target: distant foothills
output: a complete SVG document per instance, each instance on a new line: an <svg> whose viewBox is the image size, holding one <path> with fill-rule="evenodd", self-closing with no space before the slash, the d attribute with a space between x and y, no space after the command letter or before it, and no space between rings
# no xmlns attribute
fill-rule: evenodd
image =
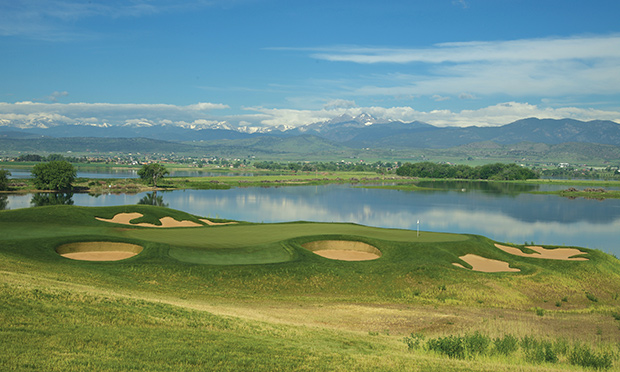
<svg viewBox="0 0 620 372"><path fill-rule="evenodd" d="M4 122L0 129L0 148L6 151L35 152L99 152L186 153L215 152L220 156L253 154L264 157L295 154L300 157L305 155L332 154L339 156L359 155L362 150L398 151L418 149L442 151L448 149L463 156L488 156L492 154L499 156L527 157L535 154L539 157L551 156L557 161L567 160L584 161L590 158L602 163L617 161L620 157L620 124L611 121L597 120L585 122L572 119L548 119L528 118L498 127L438 127L418 121L406 123L398 121L381 122L366 113L357 117L345 116L326 121L284 130L274 128L260 132L248 133L239 128L228 128L219 127L194 129L172 125L129 125L109 126L69 125L50 122L19 128L20 123Z"/></svg>

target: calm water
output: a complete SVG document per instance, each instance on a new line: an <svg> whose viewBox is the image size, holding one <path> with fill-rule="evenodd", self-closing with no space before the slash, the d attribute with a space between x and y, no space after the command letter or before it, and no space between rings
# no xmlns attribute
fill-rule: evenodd
<svg viewBox="0 0 620 372"><path fill-rule="evenodd" d="M207 217L215 217L257 222L309 221L350 222L374 226L410 229L415 230L419 219L421 230L480 234L502 242L548 244L597 248L620 257L620 200L610 199L602 201L582 199L569 199L551 195L535 195L522 192L538 186L507 184L503 189L487 184L468 183L460 184L433 184L444 189L435 191L409 192L390 190L356 188L345 185L305 186L270 188L238 188L227 190L182 190L157 193L156 200L172 208ZM67 202L82 206L101 206L135 204L149 197L149 192L133 195L102 195L96 198L85 194L75 194L69 198L57 198L51 201ZM30 207L34 203L48 203L44 196L24 195L7 195L0 202L7 209Z"/></svg>

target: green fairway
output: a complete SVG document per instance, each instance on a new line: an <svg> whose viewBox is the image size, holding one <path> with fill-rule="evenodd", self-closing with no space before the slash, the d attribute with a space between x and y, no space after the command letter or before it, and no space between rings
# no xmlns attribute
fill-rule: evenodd
<svg viewBox="0 0 620 372"><path fill-rule="evenodd" d="M0 343L0 370L98 371L239 370L388 370L473 370L503 371L580 370L592 360L602 368L617 364L620 317L620 264L617 259L596 250L580 248L587 261L544 260L513 255L498 249L494 242L482 236L377 228L345 223L292 222L288 223L207 225L204 218L165 208L137 205L98 208L63 206L42 207L0 212ZM366 261L341 261L322 257L302 247L305 243L324 240L364 242L382 252L378 259ZM125 249L138 255L118 261L85 261L63 257L57 252L106 254L106 242L115 242L110 251ZM460 258L469 255L508 263L519 272L479 272ZM447 357L442 343L455 340L470 348L474 341L487 345L484 350L464 349L464 355ZM136 222L160 226L168 216L178 221L192 221L197 227L137 227ZM111 219L120 213L140 213L129 225L96 220ZM508 335L520 341L511 354L503 354L501 340Z"/></svg>

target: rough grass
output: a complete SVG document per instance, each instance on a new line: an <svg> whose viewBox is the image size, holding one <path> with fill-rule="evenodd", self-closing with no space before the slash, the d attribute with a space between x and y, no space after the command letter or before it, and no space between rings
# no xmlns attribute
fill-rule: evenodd
<svg viewBox="0 0 620 372"><path fill-rule="evenodd" d="M587 250L589 261L573 262L542 260L512 256L494 247L491 240L474 235L421 233L419 239L414 231L371 228L352 224L291 223L283 224L245 224L191 228L158 229L126 226L97 221L94 217L112 218L118 212L140 212L147 222L167 216L180 220L196 220L200 217L151 205L96 208L58 206L0 212L0 370L150 370L410 370L487 370L491 371L580 370L563 355L556 364L540 364L505 354L458 360L427 350L409 351L402 338L414 332L424 334L427 339L478 332L492 339L506 336L564 339L585 344L594 355L617 355L618 321L612 316L620 310L620 268L618 260L597 250ZM83 262L61 258L54 249L65 243L103 240L133 243L145 248L140 255L118 262ZM346 262L324 259L303 248L301 244L322 239L363 241L376 247L384 254L380 259L363 262ZM467 252L505 261L523 270L518 273L478 273L452 266ZM279 263L270 254L284 254L287 259ZM585 350L579 357L594 360ZM536 308L543 309L543 316L535 314Z"/></svg>

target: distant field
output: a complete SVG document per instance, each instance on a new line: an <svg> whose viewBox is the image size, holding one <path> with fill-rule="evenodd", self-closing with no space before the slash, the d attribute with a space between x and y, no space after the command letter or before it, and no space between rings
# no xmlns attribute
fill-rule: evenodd
<svg viewBox="0 0 620 372"><path fill-rule="evenodd" d="M275 224L251 224L240 221L210 220L170 209L137 205L95 208L64 206L32 208L0 212L0 360L1 370L96 371L238 370L443 371L514 371L583 370L588 365L606 369L617 368L620 336L620 261L600 251L578 248L587 261L558 261L512 255L497 248L494 242L482 236L390 229L373 228L359 225L298 222ZM324 258L302 247L304 243L323 240L360 241L379 249L382 257L369 261L341 261ZM62 257L55 249L101 251L106 241L142 247L133 258L107 262L81 261ZM508 264L519 272L479 272L462 258L469 254ZM97 220L110 219L122 213L133 213L130 224L143 223L163 226L168 216L198 227L140 227ZM463 354L445 354L450 341L462 346ZM526 254L533 250L516 245Z"/></svg>

